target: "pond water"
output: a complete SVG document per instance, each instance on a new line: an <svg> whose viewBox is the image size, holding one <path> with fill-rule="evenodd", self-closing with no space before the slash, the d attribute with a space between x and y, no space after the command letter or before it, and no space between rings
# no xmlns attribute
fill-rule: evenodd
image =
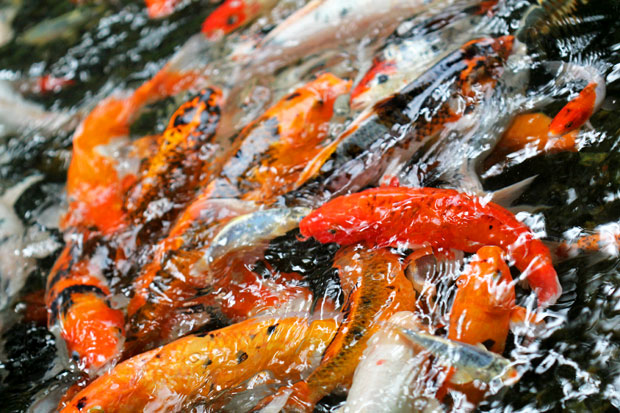
<svg viewBox="0 0 620 413"><path fill-rule="evenodd" d="M336 197L387 184L413 187L452 188L492 200L509 209L548 248L563 291L556 301L539 309L527 282L516 283L516 303L539 315L544 324L528 322L507 332L506 346L495 353L514 364L520 380L510 386L486 387L488 395L475 407L451 390L439 406L433 403L447 371L442 366L409 382L410 399L424 399L427 411L549 411L604 412L620 410L620 40L620 3L607 1L393 1L381 6L368 1L320 1L323 12L286 20L309 2L298 0L227 1L199 0L170 1L170 13L154 19L142 1L0 0L0 331L0 411L54 411L105 370L122 360L190 334L201 334L263 317L332 320L342 326L372 305L366 302L358 310L344 274L386 253L414 283L418 302L409 308L428 332L444 338L448 333L458 277L474 265L476 249L446 240L445 229L464 225L457 218L427 232L432 251L410 265L411 253L420 247L403 241L416 215L377 219L358 228L395 226L391 241L378 246L379 229L354 254L341 233L326 243L297 225L301 217ZM221 394L197 397L164 406L201 411L246 411L279 387L296 382L292 375L277 379L257 368ZM72 307L96 288L103 301L96 314L110 311L121 316L110 358L79 346L89 339L68 334L110 337L114 334L68 318ZM560 134L548 133L550 121L570 104L595 108ZM346 408L347 392L335 384L313 408L325 412ZM379 314L362 330L365 340L380 329ZM302 379L315 369L319 359L298 364ZM508 261L515 280L521 273L516 252ZM388 411L406 411L420 405L404 402ZM207 86L198 103L179 109ZM88 282L79 266L97 275ZM371 277L369 292L383 285ZM590 84L595 91L591 101L584 93ZM381 308L384 324L393 309ZM469 228L460 235L478 237ZM125 106L115 112L113 101Z"/></svg>

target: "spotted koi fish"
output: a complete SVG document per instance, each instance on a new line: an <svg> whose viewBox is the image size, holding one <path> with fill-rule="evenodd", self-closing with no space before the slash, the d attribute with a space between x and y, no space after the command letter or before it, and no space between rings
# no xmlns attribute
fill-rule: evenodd
<svg viewBox="0 0 620 413"><path fill-rule="evenodd" d="M252 22L258 17L272 8L277 4L278 0L227 0L205 19L202 26L202 32L207 38L214 39L232 32Z"/></svg>
<svg viewBox="0 0 620 413"><path fill-rule="evenodd" d="M339 270L339 275L345 298L344 312L346 317L336 335L324 354L320 366L304 381L296 383L292 387L279 390L278 394L292 391L288 398L285 410L310 411L319 400L330 393L340 384L350 384L357 365L361 358L368 340L379 328L382 322L386 321L398 311L412 310L415 304L415 296L412 286L404 275L404 270L397 256L386 250L367 251L366 247L353 246L340 251L335 259L335 265Z"/></svg>
<svg viewBox="0 0 620 413"><path fill-rule="evenodd" d="M534 235L527 226L518 221L513 214L492 202L484 203L480 198L449 189L425 188L384 187L371 189L358 193L340 197L325 204L299 222L302 235L315 238L323 243L334 242L344 245L365 241L377 246L412 246L428 244L435 248L451 248L473 253L482 246L493 245L505 249L538 297L539 305L544 306L553 304L561 294L561 289L549 250Z"/></svg>
<svg viewBox="0 0 620 413"><path fill-rule="evenodd" d="M201 335L190 335L164 346L139 355L123 362L74 396L70 404L63 409L62 413L104 411L109 413L142 411L151 408L156 404L163 411L188 411L195 403L207 404L226 391L240 385L260 371L268 370L278 379L298 379L300 373L312 365L313 358L322 353L337 331L338 323L331 319L310 322L304 318L279 318L252 319ZM305 367L301 370L289 369L291 365Z"/></svg>
<svg viewBox="0 0 620 413"><path fill-rule="evenodd" d="M135 327L136 335L130 331L130 339L138 346L155 339L151 336L158 333L157 326L165 319L180 297L195 294L195 288L188 283L179 282L176 277L165 275L169 260L179 253L193 260L182 268L189 268L204 255L217 231L233 217L251 212L256 209L255 200L267 205L275 201L275 197L294 187L306 162L322 149L320 144L327 134L325 126L332 116L335 98L348 91L350 84L330 74L325 74L286 96L237 136L220 171L187 208L168 235L156 248L155 258L134 281L134 295L129 305L130 324ZM166 293L153 294L154 283L157 278L171 294L174 290L177 297L168 297ZM204 209L219 201L224 206L219 215L204 214ZM195 255L182 254L183 251L196 251ZM177 287L171 290L170 283L174 283Z"/></svg>

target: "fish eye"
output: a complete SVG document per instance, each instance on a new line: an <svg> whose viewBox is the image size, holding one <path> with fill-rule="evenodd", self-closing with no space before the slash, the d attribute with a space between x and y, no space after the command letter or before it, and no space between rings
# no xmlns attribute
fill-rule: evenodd
<svg viewBox="0 0 620 413"><path fill-rule="evenodd" d="M239 20L238 16L236 15L230 15L227 20L226 23L227 25L232 26L236 24Z"/></svg>
<svg viewBox="0 0 620 413"><path fill-rule="evenodd" d="M389 78L388 77L386 74L382 74L377 77L378 84L382 84L388 81Z"/></svg>

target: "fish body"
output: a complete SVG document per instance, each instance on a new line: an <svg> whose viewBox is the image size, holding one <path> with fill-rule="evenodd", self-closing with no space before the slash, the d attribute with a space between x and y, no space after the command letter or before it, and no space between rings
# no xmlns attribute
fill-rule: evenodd
<svg viewBox="0 0 620 413"><path fill-rule="evenodd" d="M40 179L40 176L33 176L26 179L11 188L6 190L0 199L0 254L1 258L0 263L0 310L5 309L24 284L28 275L35 265L34 258L25 256L23 250L25 246L25 229L23 223L14 210L14 204L27 188Z"/></svg>
<svg viewBox="0 0 620 413"><path fill-rule="evenodd" d="M13 35L12 24L14 19L18 12L21 7L23 0L11 0L4 3L6 4L0 11L0 47L3 46L13 39Z"/></svg>
<svg viewBox="0 0 620 413"><path fill-rule="evenodd" d="M204 279L210 255L235 250L236 241L227 236L220 237L220 243L225 237L230 244L224 243L209 250L212 241L230 220L238 216L254 212L257 208L255 201L265 206L274 202L276 197L295 185L298 176L307 161L322 148L320 144L327 133L326 124L332 118L334 100L349 89L350 83L326 73L287 95L236 136L231 148L211 163L215 171L219 170L211 181L207 183L187 207L169 233L155 248L155 260L144 268L134 282L134 295L129 305L130 324L135 327L130 331L135 343L155 342L147 337L159 334L158 325L170 314L170 308L176 306L180 300L197 293L191 280ZM294 225L301 210L294 209L291 215L280 209L274 216L273 212L262 212L239 221L244 229L279 231ZM178 256L183 256L181 268L185 278L181 280L167 269ZM218 201L222 203L242 204L242 207L215 209L212 215L205 210ZM244 239L258 239L263 235L254 233L245 235ZM163 293L156 286L176 286ZM279 219L283 214L289 217L284 219L285 225ZM228 230L235 230L242 227L231 225ZM242 225L253 222L250 228ZM155 288L159 291L156 295L151 291ZM269 217L274 221L263 220Z"/></svg>
<svg viewBox="0 0 620 413"><path fill-rule="evenodd" d="M584 125L590 118L595 111L599 108L603 101L605 96L605 84L603 79L599 79L600 84L595 82L590 83L573 99L567 103L553 119L549 127L549 136L558 136L563 135Z"/></svg>
<svg viewBox="0 0 620 413"><path fill-rule="evenodd" d="M436 63L431 69L408 85L398 93L365 110L345 130L308 164L303 174L307 184L286 196L293 202L307 202L311 205L319 205L323 201L343 193L352 192L377 182L391 168L399 169L420 148L439 133L448 124L461 118L465 112L477 107L494 85L503 71L502 65L512 50L513 36L504 36L496 39L486 38L472 40Z"/></svg>
<svg viewBox="0 0 620 413"><path fill-rule="evenodd" d="M368 35L374 36L383 31L388 32L392 30L396 24L426 7L425 2L418 0L409 1L401 0L390 0L380 4L371 0L342 0L338 1L320 0L313 0L282 22L263 39L256 47L251 56L243 56L252 68L268 65L273 70L301 57L343 44L350 44L355 40Z"/></svg>
<svg viewBox="0 0 620 413"><path fill-rule="evenodd" d="M18 37L19 41L32 46L43 46L53 41L70 39L77 35L81 28L98 17L101 13L102 7L87 7L85 6L76 8L62 15L42 22L27 30Z"/></svg>
<svg viewBox="0 0 620 413"><path fill-rule="evenodd" d="M400 327L400 331L414 343L428 351L445 365L453 367L460 373L457 377L453 376L453 380L459 384L467 383L477 380L490 384L494 379L500 379L503 383L512 384L517 377L517 373L509 360L489 351L476 346L446 339L410 329Z"/></svg>
<svg viewBox="0 0 620 413"><path fill-rule="evenodd" d="M479 10L483 5L475 5L459 12L449 11L434 18L429 22L427 18L407 31L412 35L406 36L394 35L387 39L386 44L375 57L370 68L355 86L351 93L351 109L363 109L397 92L423 73L436 62L452 52L459 45L464 43L472 38L474 29L483 20Z"/></svg>
<svg viewBox="0 0 620 413"><path fill-rule="evenodd" d="M260 371L269 370L278 379L294 379L314 364L337 330L338 323L332 319L311 321L305 318L291 317L287 318L266 318L252 319L201 335L192 335L182 338L167 345L141 354L123 362L79 392L62 412L82 412L98 410L108 412L134 412L156 408L162 411L186 411L196 403L208 403L224 392L240 385Z"/></svg>
<svg viewBox="0 0 620 413"><path fill-rule="evenodd" d="M273 8L278 2L278 0L226 0L204 20L202 27L202 31L203 35L210 39L215 39L228 34L252 22L259 16Z"/></svg>
<svg viewBox="0 0 620 413"><path fill-rule="evenodd" d="M145 0L145 3L149 17L154 19L166 17L167 16L174 12L175 8L182 0Z"/></svg>
<svg viewBox="0 0 620 413"><path fill-rule="evenodd" d="M340 410L344 413L355 412L366 412L405 413L415 411L420 411L426 413L443 411L436 399L424 395L426 383L425 377L430 377L428 355L419 351L397 330L397 326L414 330L419 330L422 326L413 313L406 311L400 311L389 318L388 322L369 339L367 347L361 360L356 368L352 385L348 393L345 406Z"/></svg>
<svg viewBox="0 0 620 413"><path fill-rule="evenodd" d="M257 245L262 241L272 239L282 235L298 226L299 221L311 212L309 208L295 207L293 208L278 208L259 211L232 219L229 223L222 228L215 237L204 256L200 261L196 263L195 269L203 267L208 269L208 264L228 253L237 249Z"/></svg>
<svg viewBox="0 0 620 413"><path fill-rule="evenodd" d="M395 312L414 309L415 297L412 286L406 278L398 257L386 250L367 250L365 246L361 249L354 247L344 248L335 259L335 265L339 270L339 276L345 297L345 310L347 314L338 332L324 354L322 362L304 381L294 384L290 389L286 387L279 390L278 395L293 390L288 398L286 408L310 412L319 400L330 393L340 384L349 384L369 338L378 330L381 323L388 320Z"/></svg>
<svg viewBox="0 0 620 413"><path fill-rule="evenodd" d="M323 243L334 242L345 245L366 241L376 246L413 246L427 243L436 248L452 248L472 253L482 246L493 245L503 248L515 261L516 265L538 296L539 305L548 305L554 303L562 292L549 250L534 235L527 226L518 221L512 213L491 202L485 203L480 198L448 189L427 188L384 187L369 189L362 192L336 198L314 211L300 222L300 230L303 236L311 236Z"/></svg>

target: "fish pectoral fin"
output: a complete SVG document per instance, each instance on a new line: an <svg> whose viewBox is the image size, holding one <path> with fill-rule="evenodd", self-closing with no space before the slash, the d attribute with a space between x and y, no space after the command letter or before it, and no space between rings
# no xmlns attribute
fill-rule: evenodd
<svg viewBox="0 0 620 413"><path fill-rule="evenodd" d="M508 186L493 192L491 195L491 200L495 203L505 207L509 207L514 201L516 201L538 176L539 175L534 175Z"/></svg>
<svg viewBox="0 0 620 413"><path fill-rule="evenodd" d="M475 379L463 369L453 368L453 372L449 380L451 384L460 385L466 384L471 382Z"/></svg>

